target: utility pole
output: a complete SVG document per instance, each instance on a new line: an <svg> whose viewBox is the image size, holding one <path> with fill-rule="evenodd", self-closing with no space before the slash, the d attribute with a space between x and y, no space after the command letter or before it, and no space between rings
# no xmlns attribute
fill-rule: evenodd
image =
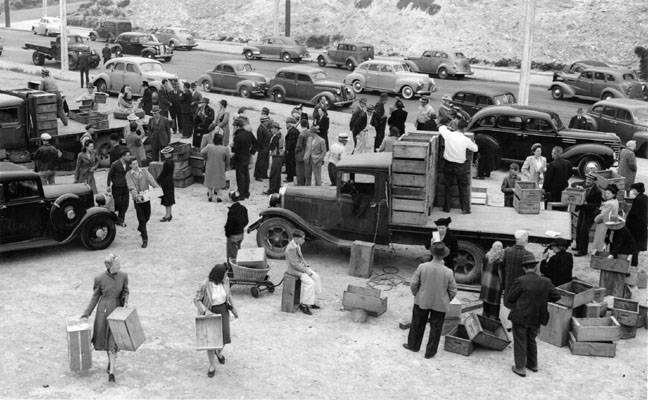
<svg viewBox="0 0 648 400"><path fill-rule="evenodd" d="M288 37L290 36L291 14L291 0L285 0L285 36Z"/></svg>
<svg viewBox="0 0 648 400"><path fill-rule="evenodd" d="M10 9L9 0L4 0L5 21L5 27L9 28L10 26L11 28L10 19Z"/></svg>
<svg viewBox="0 0 648 400"><path fill-rule="evenodd" d="M278 36L279 34L279 18L280 0L276 0L274 1L274 5L273 32L273 36Z"/></svg>
<svg viewBox="0 0 648 400"><path fill-rule="evenodd" d="M524 35L524 43L520 71L520 79L518 97L518 103L522 105L528 105L529 101L530 72L533 37L535 9L536 0L525 0L525 8Z"/></svg>
<svg viewBox="0 0 648 400"><path fill-rule="evenodd" d="M47 5L47 0L42 0L42 17L46 17L48 16Z"/></svg>
<svg viewBox="0 0 648 400"><path fill-rule="evenodd" d="M66 4L66 0L60 0L60 4L59 11L61 23L60 35L61 67L61 74L69 70L68 47L67 17Z"/></svg>

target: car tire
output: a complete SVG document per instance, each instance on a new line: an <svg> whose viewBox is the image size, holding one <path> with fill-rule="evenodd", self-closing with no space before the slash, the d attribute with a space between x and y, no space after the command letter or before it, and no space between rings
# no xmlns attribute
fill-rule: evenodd
<svg viewBox="0 0 648 400"><path fill-rule="evenodd" d="M146 53L142 55L144 57L149 59L153 59L154 58L153 54L149 52L150 53Z"/></svg>
<svg viewBox="0 0 648 400"><path fill-rule="evenodd" d="M327 63L323 56L319 56L317 59L318 66L323 67L325 67Z"/></svg>
<svg viewBox="0 0 648 400"><path fill-rule="evenodd" d="M34 64L35 65L40 66L44 65L44 62L45 60L43 55L38 53L39 52L34 52L32 56L32 60Z"/></svg>
<svg viewBox="0 0 648 400"><path fill-rule="evenodd" d="M360 80L354 80L352 83L352 88L355 93L358 94L362 93L364 88Z"/></svg>
<svg viewBox="0 0 648 400"><path fill-rule="evenodd" d="M90 32L89 37L91 41L96 41L97 38L96 34L92 33L91 34Z"/></svg>
<svg viewBox="0 0 648 400"><path fill-rule="evenodd" d="M284 259L285 255L285 249L292 238L292 234L296 227L289 221L280 217L274 217L263 221L257 230L257 245L264 248L267 256L274 259Z"/></svg>
<svg viewBox="0 0 648 400"><path fill-rule="evenodd" d="M273 101L277 103L283 103L285 99L285 95L282 89L274 89L272 92Z"/></svg>
<svg viewBox="0 0 648 400"><path fill-rule="evenodd" d="M84 215L85 211L81 206L79 198L77 196L63 195L54 202L50 210L50 222L56 231L66 234L72 231L77 225Z"/></svg>
<svg viewBox="0 0 648 400"><path fill-rule="evenodd" d="M591 155L583 157L580 161L578 165L578 169L580 176L584 178L588 171L598 171L603 170L603 164L602 160L598 157Z"/></svg>
<svg viewBox="0 0 648 400"><path fill-rule="evenodd" d="M607 100L615 98L614 94L610 92L604 92L601 96L601 100Z"/></svg>
<svg viewBox="0 0 648 400"><path fill-rule="evenodd" d="M102 250L110 246L114 240L116 235L116 230L114 221L107 215L100 215L90 218L84 225L80 234L80 238L83 245L90 250Z"/></svg>
<svg viewBox="0 0 648 400"><path fill-rule="evenodd" d="M285 52L286 53L283 53L281 57L282 61L287 63L291 62L292 59L289 53Z"/></svg>
<svg viewBox="0 0 648 400"><path fill-rule="evenodd" d="M247 98L251 97L251 92L249 88L247 86L243 85L239 88L238 92L241 98Z"/></svg>
<svg viewBox="0 0 648 400"><path fill-rule="evenodd" d="M106 82L102 79L98 79L94 84L98 92L108 93L108 88Z"/></svg>
<svg viewBox="0 0 648 400"><path fill-rule="evenodd" d="M564 95L564 93L563 89L559 86L556 85L551 88L551 92L552 98L556 100L559 100L563 99Z"/></svg>
<svg viewBox="0 0 648 400"><path fill-rule="evenodd" d="M400 91L402 98L408 100L412 99L414 96L414 91L411 86L406 85L402 87Z"/></svg>
<svg viewBox="0 0 648 400"><path fill-rule="evenodd" d="M168 63L171 62L172 58L173 57L165 57L164 60L164 62Z"/></svg>
<svg viewBox="0 0 648 400"><path fill-rule="evenodd" d="M347 70L352 71L355 69L355 65L353 61L351 60L347 60L345 64L345 68L346 66Z"/></svg>
<svg viewBox="0 0 648 400"><path fill-rule="evenodd" d="M455 279L457 283L468 284L478 282L483 269L485 258L485 253L481 246L474 243L462 240L458 240L458 254L455 258Z"/></svg>
<svg viewBox="0 0 648 400"><path fill-rule="evenodd" d="M246 50L244 53L245 58L248 60L253 60L254 58L253 52L250 50Z"/></svg>
<svg viewBox="0 0 648 400"><path fill-rule="evenodd" d="M203 92L211 92L212 88L211 82L207 79L205 79L200 82L201 89L202 87Z"/></svg>
<svg viewBox="0 0 648 400"><path fill-rule="evenodd" d="M439 79L447 79L448 77L448 72L446 68L444 67L440 67L437 73Z"/></svg>
<svg viewBox="0 0 648 400"><path fill-rule="evenodd" d="M174 42L173 40L169 42L168 47L173 51L175 51L176 47L176 45L175 40Z"/></svg>

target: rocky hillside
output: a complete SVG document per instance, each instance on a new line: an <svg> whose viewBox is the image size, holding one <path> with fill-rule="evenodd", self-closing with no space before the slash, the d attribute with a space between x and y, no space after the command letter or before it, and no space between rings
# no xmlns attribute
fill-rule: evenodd
<svg viewBox="0 0 648 400"><path fill-rule="evenodd" d="M375 44L378 51L384 54L413 55L430 46L459 49L468 56L482 60L495 61L505 58L517 58L521 53L523 0L292 0L292 35L305 41L314 37L368 41ZM591 58L601 59L617 64L637 64L631 50L638 44L648 45L648 24L644 21L648 11L648 0L537 0L536 29L533 60L547 62ZM171 25L188 27L202 38L240 40L256 39L273 32L273 0L210 0L207 8L205 0L135 0L120 8L139 26L146 28ZM281 1L280 28L283 32L283 1ZM104 4L113 0L92 0Z"/></svg>

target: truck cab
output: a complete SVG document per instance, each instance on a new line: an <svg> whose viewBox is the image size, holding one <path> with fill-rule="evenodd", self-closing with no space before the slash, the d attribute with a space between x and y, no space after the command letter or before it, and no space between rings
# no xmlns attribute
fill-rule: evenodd
<svg viewBox="0 0 648 400"><path fill-rule="evenodd" d="M0 147L9 150L22 148L25 144L26 134L25 126L26 120L25 105L23 100L17 97L11 95L0 93Z"/></svg>

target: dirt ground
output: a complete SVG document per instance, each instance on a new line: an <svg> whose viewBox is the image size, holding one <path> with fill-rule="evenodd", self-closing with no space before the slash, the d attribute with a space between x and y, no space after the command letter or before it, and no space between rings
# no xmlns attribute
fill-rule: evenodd
<svg viewBox="0 0 648 400"><path fill-rule="evenodd" d="M177 190L172 223L159 223L164 208L154 201L149 230L149 247L141 250L132 203L128 211L126 228L119 228L114 244L106 251L88 252L78 243L56 248L0 254L0 341L5 349L0 354L0 398L421 398L433 392L435 397L519 399L521 393L527 398L578 399L646 399L646 330L640 328L635 339L618 341L616 358L591 358L572 356L569 350L538 341L540 372L520 379L509 370L513 360L512 345L501 352L477 349L469 358L440 350L431 361L401 348L408 332L398 328L398 321L409 319L413 298L407 286L383 287L383 295L388 297L388 312L363 324L353 323L349 313L341 310L341 297L348 284L364 285L368 280L348 276L348 255L332 247L312 242L304 246L304 255L323 280L322 309L312 315L280 313L281 290L253 299L246 286L233 286L233 297L241 318L232 323L232 344L225 347L226 365L218 365L215 378L207 378L207 356L195 348L193 295L215 262L224 261L225 241L223 230L228 204L207 203L204 186L197 184ZM137 308L147 340L137 352L119 352L115 385L107 383L105 353L93 352L93 368L86 374L71 373L68 366L65 319L81 315L90 298L93 277L104 271L103 258L111 252L122 256L122 269L130 275L130 305ZM426 254L424 248L398 246L378 249L373 272L381 273L383 267L396 267L400 276L407 281ZM268 183L252 182L252 198L245 202L251 222L267 204L268 197L260 195ZM251 100L244 102L257 110L248 112L255 126L262 103L267 104L280 121L292 107ZM502 204L499 186L504 173L497 171L491 179L473 183L488 188L493 204ZM576 258L575 276L596 284L596 274L587 267L588 258ZM19 87L30 76L3 71L0 77L0 87ZM279 282L286 267L283 261L271 260L270 280ZM333 112L334 132L347 125L347 117ZM640 180L647 181L648 159L640 161ZM81 90L67 81L62 85L70 97ZM95 175L101 191L105 188L106 171L100 171ZM246 235L243 247L256 247L255 235ZM460 301L475 299L475 293L459 292ZM236 108L244 103L243 99L228 97ZM57 177L60 183L72 181L71 175ZM531 245L531 250L539 256L543 248ZM210 94L212 101L224 97ZM640 261L646 266L645 254Z"/></svg>

